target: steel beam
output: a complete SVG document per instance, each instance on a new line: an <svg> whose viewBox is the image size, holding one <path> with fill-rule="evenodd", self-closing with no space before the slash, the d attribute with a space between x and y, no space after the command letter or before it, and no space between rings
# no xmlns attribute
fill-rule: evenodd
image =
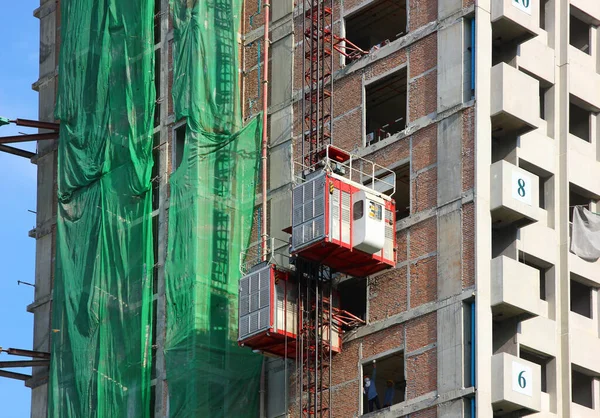
<svg viewBox="0 0 600 418"><path fill-rule="evenodd" d="M0 152L3 152L30 159L34 157L36 154L32 152L0 144Z"/></svg>
<svg viewBox="0 0 600 418"><path fill-rule="evenodd" d="M18 360L16 361L0 361L0 369L7 368L30 367L45 366L49 366L50 363L49 360Z"/></svg>
<svg viewBox="0 0 600 418"><path fill-rule="evenodd" d="M25 381L29 380L32 376L30 375L23 374L19 373L0 370L0 377L5 377L18 380Z"/></svg>
<svg viewBox="0 0 600 418"><path fill-rule="evenodd" d="M19 126L23 126L28 127L58 131L60 127L59 123L50 122L46 122L34 120L22 119L18 118L10 122L14 123Z"/></svg>
<svg viewBox="0 0 600 418"><path fill-rule="evenodd" d="M30 350L18 349L14 348L2 349L0 346L0 352L5 352L10 355L14 355L19 356L37 358L46 359L50 360L50 353L46 352L34 351Z"/></svg>
<svg viewBox="0 0 600 418"><path fill-rule="evenodd" d="M50 132L52 133L32 134L18 135L12 136L0 137L0 144L16 143L21 142L29 142L43 140L54 140L59 138L59 132Z"/></svg>

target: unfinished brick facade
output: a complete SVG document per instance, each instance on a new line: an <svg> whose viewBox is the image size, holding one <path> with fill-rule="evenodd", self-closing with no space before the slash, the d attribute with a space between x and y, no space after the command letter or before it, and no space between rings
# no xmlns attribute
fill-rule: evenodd
<svg viewBox="0 0 600 418"><path fill-rule="evenodd" d="M460 298L474 287L473 206L465 196L473 196L473 117L472 103L466 103L450 111L438 113L438 0L409 0L407 14L408 34L356 62L345 63L339 54L334 57L335 82L334 87L333 144L341 148L354 152L381 165L395 169L401 163L410 163L410 216L399 222L397 230L397 267L366 279L350 280L368 280L368 306L367 325L348 333L341 353L334 357L332 367L333 397L332 416L344 418L362 414L361 384L363 364L396 349L403 350L406 385L404 406L416 405L406 417L436 417L439 408L417 403L423 399L434 399L438 390L438 305L446 296L440 296L438 266L445 266L448 261L458 266L460 284L453 296ZM461 119L461 134L460 189L465 205L455 208L461 219L460 241L453 260L439 261L439 244L446 238L438 234L439 211L447 203L438 199L438 154L446 151L441 146L438 132L442 121L451 116ZM373 145L365 147L365 85L402 69L407 69L407 129L385 138ZM293 156L298 159L301 139L303 58L303 15L300 2L295 2L293 11L270 25L282 30L293 21L292 48L288 55L294 59L290 80L279 80L280 83L294 83L291 103L270 103L270 117L283 106L290 106ZM243 82L246 118L254 115L264 99L257 94L259 76L256 72L262 65L257 46L262 41L261 14L255 6L248 3L245 11L244 22L245 33ZM361 8L375 2L368 0L338 0L334 6L335 32L341 28L347 11L360 13ZM290 399L289 414L298 416L298 399ZM472 11L466 1L457 21ZM270 84L276 83L281 74L271 73ZM401 408L386 416L403 416ZM272 36L281 36L274 30Z"/></svg>

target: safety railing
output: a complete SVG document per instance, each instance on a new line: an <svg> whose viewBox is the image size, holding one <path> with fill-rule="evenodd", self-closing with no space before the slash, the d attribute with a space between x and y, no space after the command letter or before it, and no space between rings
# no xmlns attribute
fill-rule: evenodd
<svg viewBox="0 0 600 418"><path fill-rule="evenodd" d="M240 252L240 271L242 275L246 275L250 272L257 266L265 263L274 264L280 266L289 266L289 242L273 237L266 237L266 240L261 239L251 244L245 249Z"/></svg>
<svg viewBox="0 0 600 418"><path fill-rule="evenodd" d="M315 172L324 171L330 172L351 182L361 188L365 188L372 189L376 194L380 194L392 197L396 190L396 173L392 170L351 153L345 151L332 145L328 145L323 151L322 156L316 164L310 165L305 164L306 158L303 157L300 161L295 161L294 166L294 179L296 184L300 184L310 178L310 174Z"/></svg>

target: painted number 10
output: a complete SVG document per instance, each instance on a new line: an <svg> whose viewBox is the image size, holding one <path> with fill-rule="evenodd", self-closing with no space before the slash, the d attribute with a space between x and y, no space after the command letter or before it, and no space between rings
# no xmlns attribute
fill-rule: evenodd
<svg viewBox="0 0 600 418"><path fill-rule="evenodd" d="M531 4L531 0L513 0L513 5L519 9L527 13L527 14L531 14L531 7L530 9Z"/></svg>

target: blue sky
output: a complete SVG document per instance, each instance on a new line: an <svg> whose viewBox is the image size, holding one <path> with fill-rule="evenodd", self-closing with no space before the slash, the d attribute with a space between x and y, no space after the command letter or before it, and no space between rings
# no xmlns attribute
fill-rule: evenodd
<svg viewBox="0 0 600 418"><path fill-rule="evenodd" d="M0 346L32 349L33 315L26 311L26 306L33 301L34 293L32 287L17 284L18 280L34 283L35 241L28 237L28 231L35 226L35 216L27 210L36 211L36 168L27 159L0 152L0 264L2 268L0 272ZM39 0L19 0L15 1L4 1L0 18L0 117L37 119L37 93L30 88L38 77L39 21L33 15L34 9L39 6ZM2 417L11 418L30 417L30 389L25 387L23 382L0 378L0 401ZM0 127L0 136L16 134L27 130L13 125ZM16 357L0 354L0 360L18 360ZM35 144L19 144L24 149L35 150ZM30 369L21 369L21 372L30 373Z"/></svg>

